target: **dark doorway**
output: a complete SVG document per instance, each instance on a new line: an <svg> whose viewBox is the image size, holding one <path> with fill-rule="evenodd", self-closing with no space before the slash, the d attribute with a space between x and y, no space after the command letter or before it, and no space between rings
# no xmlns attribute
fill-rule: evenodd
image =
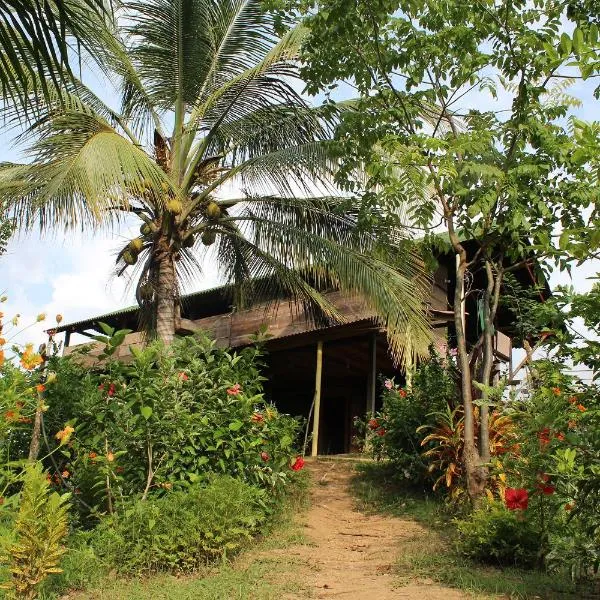
<svg viewBox="0 0 600 600"><path fill-rule="evenodd" d="M354 424L354 417L364 417L369 408L368 401L369 372L372 367L369 350L371 333L323 341L323 359L320 426L318 454L341 454L355 450L354 438L357 434ZM316 360L316 339L312 336L302 344L300 339L294 339L294 347L282 347L280 343L268 352L265 390L267 398L274 403L281 412L302 417L307 421L314 396ZM384 336L378 335L376 347L376 372L391 376L398 375L387 352L387 344ZM312 421L309 425L309 435L312 431ZM379 383L376 396L379 402Z"/></svg>

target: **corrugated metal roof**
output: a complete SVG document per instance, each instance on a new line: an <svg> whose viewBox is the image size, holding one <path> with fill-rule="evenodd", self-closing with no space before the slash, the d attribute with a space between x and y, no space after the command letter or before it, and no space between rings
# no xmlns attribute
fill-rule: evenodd
<svg viewBox="0 0 600 600"><path fill-rule="evenodd" d="M137 304L107 313L72 322L52 328L45 331L53 331L57 333L63 332L69 329L76 328L80 329L84 326L90 326L96 323L101 322L112 317L116 317L122 315L137 312L140 308ZM229 286L223 285L192 293L182 296L182 301L184 302L189 299L199 297L222 290L226 290Z"/></svg>

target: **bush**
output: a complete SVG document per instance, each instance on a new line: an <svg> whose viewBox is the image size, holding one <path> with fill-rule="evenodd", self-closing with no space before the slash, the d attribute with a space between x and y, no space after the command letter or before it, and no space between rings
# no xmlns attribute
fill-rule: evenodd
<svg viewBox="0 0 600 600"><path fill-rule="evenodd" d="M237 550L256 532L258 525L265 519L265 511L262 504L263 492L245 483L228 476L213 476L205 487L193 486L185 491L176 491L159 498L135 502L120 515L105 518L90 537L90 544L99 559L121 573L134 574L144 572L171 571L190 571L208 562L220 559Z"/></svg>
<svg viewBox="0 0 600 600"><path fill-rule="evenodd" d="M141 350L135 349L131 363L109 360L96 372L84 368L72 357L53 360L52 367L57 374L55 384L47 391L47 402L52 408L54 423L49 427L52 432L67 422L73 424L76 431L68 448L64 447L54 474L58 484L64 484L59 475L65 472L81 508L88 505L110 513L121 509L125 498L162 494L168 489L181 490L200 482L211 473L227 474L270 491L271 497L276 496L294 474L289 467L295 455L294 444L299 427L298 421L265 402L262 395L261 351L255 347L233 352L218 348L205 335L177 339L169 348L156 342ZM119 332L114 332L111 339L119 336Z"/></svg>
<svg viewBox="0 0 600 600"><path fill-rule="evenodd" d="M428 463L423 457L421 443L426 434L416 431L419 427L433 422L430 414L445 410L457 402L457 393L454 363L441 358L432 348L430 359L419 366L415 374L412 389L407 389L400 387L390 380L383 381L383 407L381 412L368 419L366 426L368 442L377 458L388 458L394 465L398 478L416 484L421 484L430 478L427 469Z"/></svg>
<svg viewBox="0 0 600 600"><path fill-rule="evenodd" d="M508 510L498 501L489 501L479 508L472 512L469 518L457 522L459 534L459 549L462 554L477 561L502 566L516 566L524 568L532 567L539 563L541 547L541 531L528 520L522 512Z"/></svg>

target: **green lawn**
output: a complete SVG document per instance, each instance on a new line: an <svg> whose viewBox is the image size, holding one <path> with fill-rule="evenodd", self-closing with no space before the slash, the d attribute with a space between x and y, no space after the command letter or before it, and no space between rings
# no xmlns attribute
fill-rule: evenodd
<svg viewBox="0 0 600 600"><path fill-rule="evenodd" d="M402 518L415 520L425 527L424 532L403 542L396 565L396 572L400 584L420 579L427 579L471 593L498 596L511 599L562 600L580 600L588 595L566 578L537 571L495 568L471 562L457 553L453 545L454 529L451 523L451 516L440 501L421 492L408 490L393 482L390 469L384 464L373 463L357 465L357 475L353 482L353 491L357 500L358 508L364 511L386 513Z"/></svg>

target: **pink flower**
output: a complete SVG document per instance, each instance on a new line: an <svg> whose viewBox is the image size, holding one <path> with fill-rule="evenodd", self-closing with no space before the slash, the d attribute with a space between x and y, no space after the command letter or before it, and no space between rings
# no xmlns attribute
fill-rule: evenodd
<svg viewBox="0 0 600 600"><path fill-rule="evenodd" d="M237 395L242 392L240 384L236 383L235 385L230 388L227 389L227 394L233 396Z"/></svg>
<svg viewBox="0 0 600 600"><path fill-rule="evenodd" d="M181 381L185 381L189 380L189 379L188 375L184 372L180 372L178 375L178 377Z"/></svg>
<svg viewBox="0 0 600 600"><path fill-rule="evenodd" d="M111 397L114 396L116 389L116 388L115 384L111 383L108 390L107 395Z"/></svg>
<svg viewBox="0 0 600 600"><path fill-rule="evenodd" d="M264 451L260 453L260 455L261 459L266 462L270 460L270 457L268 453Z"/></svg>
<svg viewBox="0 0 600 600"><path fill-rule="evenodd" d="M391 390L393 387L393 383L390 379L386 379L384 383L385 388L389 390Z"/></svg>
<svg viewBox="0 0 600 600"><path fill-rule="evenodd" d="M301 470L304 466L305 462L303 458L304 457L298 456L295 460L291 465L290 467L293 471L297 471Z"/></svg>
<svg viewBox="0 0 600 600"><path fill-rule="evenodd" d="M513 510L523 510L527 509L528 505L528 493L526 489L518 488L519 489L511 488L507 488L505 492L505 502L508 509Z"/></svg>
<svg viewBox="0 0 600 600"><path fill-rule="evenodd" d="M451 348L449 352L449 355L453 357L456 357L458 355L458 351L457 348Z"/></svg>

